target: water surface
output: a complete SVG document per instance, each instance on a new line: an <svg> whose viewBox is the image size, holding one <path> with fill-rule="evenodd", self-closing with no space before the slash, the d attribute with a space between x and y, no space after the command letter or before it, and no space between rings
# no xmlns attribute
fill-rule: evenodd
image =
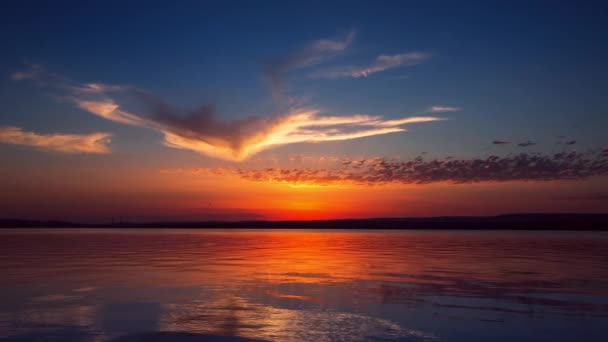
<svg viewBox="0 0 608 342"><path fill-rule="evenodd" d="M0 339L14 340L109 341L115 339L127 340L136 333L162 331L282 341L487 341L545 341L608 340L608 234L595 232L389 231L232 231L140 229L136 230L89 229L85 230L0 230Z"/></svg>

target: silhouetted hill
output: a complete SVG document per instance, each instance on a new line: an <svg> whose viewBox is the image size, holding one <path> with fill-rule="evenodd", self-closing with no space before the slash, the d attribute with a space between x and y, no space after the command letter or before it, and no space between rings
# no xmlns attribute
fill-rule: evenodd
<svg viewBox="0 0 608 342"><path fill-rule="evenodd" d="M485 217L479 216L430 217L424 218L383 218L361 219L316 220L306 221L234 221L160 222L149 222L104 224L82 223L59 221L43 221L8 219L0 220L0 228L229 228L233 229L244 228L272 229L278 228L321 229L460 229L483 230L608 230L608 214L508 214L510 215L489 216Z"/></svg>

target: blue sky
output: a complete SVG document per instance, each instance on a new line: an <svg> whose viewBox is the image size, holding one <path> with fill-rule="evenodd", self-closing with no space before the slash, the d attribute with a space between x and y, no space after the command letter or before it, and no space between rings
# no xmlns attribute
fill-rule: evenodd
<svg viewBox="0 0 608 342"><path fill-rule="evenodd" d="M544 2L501 4L431 2L427 4L394 2L382 3L266 3L261 6L243 3L183 3L174 7L164 3L78 2L41 3L27 2L3 3L1 39L4 51L0 69L4 75L1 82L4 122L35 129L86 128L105 124L68 106L58 105L32 86L15 84L8 76L28 63L38 63L50 70L80 81L137 85L178 106L191 109L207 103L215 105L220 115L231 118L277 112L262 73L264 63L317 39L336 36L349 30L356 30L356 38L350 49L326 65L366 64L379 55L418 51L428 52L433 56L420 65L392 69L360 79L321 80L307 78L310 69L296 71L287 78L291 93L337 113L376 113L391 117L418 112L432 105L458 106L464 110L449 117L453 120L433 128L433 136L445 145L457 139L461 140L453 152L483 152L483 144L495 139L540 141L551 145L558 135L568 135L590 145L605 143L597 126L607 124L605 92L608 87L608 48L605 43L608 31L606 5ZM380 138L391 140L388 147L401 143L425 145L415 134Z"/></svg>

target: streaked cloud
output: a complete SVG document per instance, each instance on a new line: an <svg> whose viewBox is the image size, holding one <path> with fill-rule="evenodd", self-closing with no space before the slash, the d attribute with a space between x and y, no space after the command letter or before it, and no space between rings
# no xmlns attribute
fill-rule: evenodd
<svg viewBox="0 0 608 342"><path fill-rule="evenodd" d="M427 115L390 119L374 114L336 115L324 112L312 105L293 105L296 101L285 97L284 76L290 71L315 65L335 56L349 47L357 34L352 30L336 38L319 39L292 53L275 59L268 63L265 72L272 85L273 95L282 102L286 99L288 106L276 114L260 117L250 117L234 120L221 120L212 107L203 107L197 110L183 110L170 105L153 95L131 86L96 83L79 83L56 74L49 73L38 66L13 74L14 81L31 80L42 86L60 93L57 97L70 102L81 109L111 121L155 130L163 134L165 145L174 148L190 150L212 157L235 161L241 161L262 151L283 145L299 143L313 143L346 140L406 131L405 125L444 120L440 117ZM381 55L368 67L350 70L354 78L400 66L416 64L427 58L426 54L416 52L397 55ZM430 107L443 109L430 112L438 113L459 110L452 107Z"/></svg>
<svg viewBox="0 0 608 342"><path fill-rule="evenodd" d="M492 144L498 145L502 145L511 144L511 142L509 141L496 140L492 141Z"/></svg>
<svg viewBox="0 0 608 342"><path fill-rule="evenodd" d="M443 120L437 117L411 117L393 120L387 120L380 116L362 115L334 116L322 115L317 109L296 109L279 116L260 118L253 117L234 121L220 121L210 108L203 108L198 111L183 113L161 103L151 104L148 114L135 113L124 110L111 99L107 99L100 101L77 101L78 106L92 113L113 121L150 128L163 133L166 145L170 147L195 151L213 157L237 161L243 160L264 150L282 145L298 143L313 143L354 139L371 136L405 131L404 125Z"/></svg>
<svg viewBox="0 0 608 342"><path fill-rule="evenodd" d="M428 110L429 112L436 113L456 112L461 110L462 109L458 107L440 106L431 106Z"/></svg>
<svg viewBox="0 0 608 342"><path fill-rule="evenodd" d="M2 126L0 129L0 142L9 144L31 146L41 149L66 153L109 153L110 151L107 145L110 140L111 134L107 133L77 134L39 134L32 132L24 131L20 128L11 126Z"/></svg>
<svg viewBox="0 0 608 342"><path fill-rule="evenodd" d="M564 197L563 199L570 200L576 200L597 201L608 201L608 193L598 192L594 193L590 193L580 194Z"/></svg>
<svg viewBox="0 0 608 342"><path fill-rule="evenodd" d="M558 141L555 143L558 145L564 145L568 146L575 145L577 142L577 140L572 137L564 136L565 135L560 135L556 138L558 138Z"/></svg>
<svg viewBox="0 0 608 342"><path fill-rule="evenodd" d="M430 58L430 54L419 52L410 52L393 55L379 55L371 64L364 66L344 66L321 70L311 73L309 77L316 78L325 78L332 79L348 77L355 78L367 77L373 74L394 68L414 65L419 64Z"/></svg>
<svg viewBox="0 0 608 342"><path fill-rule="evenodd" d="M371 158L350 159L346 157L335 161L333 165L316 168L301 167L295 168L251 168L185 169L161 170L165 174L181 174L186 173L197 174L236 175L244 179L256 182L277 182L328 185L339 183L353 183L367 185L391 183L410 184L425 184L443 182L458 184L489 182L530 181L558 181L579 180L597 176L608 176L608 157L599 151L583 152L562 152L550 155L532 154L525 153L501 157L491 156L484 158L458 159L426 159L419 157L409 160L403 160L377 157Z"/></svg>
<svg viewBox="0 0 608 342"><path fill-rule="evenodd" d="M351 30L340 37L319 39L292 53L272 59L266 64L265 71L266 76L270 82L273 95L277 100L281 100L284 96L285 90L284 77L290 71L312 66L322 62L335 56L349 47L355 39L356 34L356 30Z"/></svg>
<svg viewBox="0 0 608 342"><path fill-rule="evenodd" d="M522 147L527 147L537 145L537 143L529 140L527 141L516 144L519 146Z"/></svg>
<svg viewBox="0 0 608 342"><path fill-rule="evenodd" d="M212 107L203 107L194 111L185 111L171 106L154 96L135 87L106 85L98 83L81 84L61 78L51 77L45 83L52 83L54 89L65 93L63 97L85 111L109 120L125 124L149 128L160 132L164 135L165 145L175 148L191 150L213 157L236 161L243 160L264 150L282 145L298 143L313 143L355 139L372 136L406 131L404 126L408 124L444 120L443 118L432 116L419 116L394 119L386 119L379 115L362 114L339 116L325 114L313 107L289 109L282 114L264 117L252 117L230 121L219 120ZM333 45L329 41L320 45Z"/></svg>
<svg viewBox="0 0 608 342"><path fill-rule="evenodd" d="M36 64L30 64L28 69L15 72L10 75L11 79L17 81L36 79L43 70L43 69L40 65Z"/></svg>

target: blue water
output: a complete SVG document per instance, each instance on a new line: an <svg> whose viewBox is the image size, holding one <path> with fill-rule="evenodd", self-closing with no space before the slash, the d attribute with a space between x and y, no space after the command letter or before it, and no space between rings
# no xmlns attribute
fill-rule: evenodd
<svg viewBox="0 0 608 342"><path fill-rule="evenodd" d="M608 234L593 232L353 231L325 231L119 230L0 230L0 340L107 341L133 341L144 336L164 341L245 338L279 341L593 341L608 341Z"/></svg>

